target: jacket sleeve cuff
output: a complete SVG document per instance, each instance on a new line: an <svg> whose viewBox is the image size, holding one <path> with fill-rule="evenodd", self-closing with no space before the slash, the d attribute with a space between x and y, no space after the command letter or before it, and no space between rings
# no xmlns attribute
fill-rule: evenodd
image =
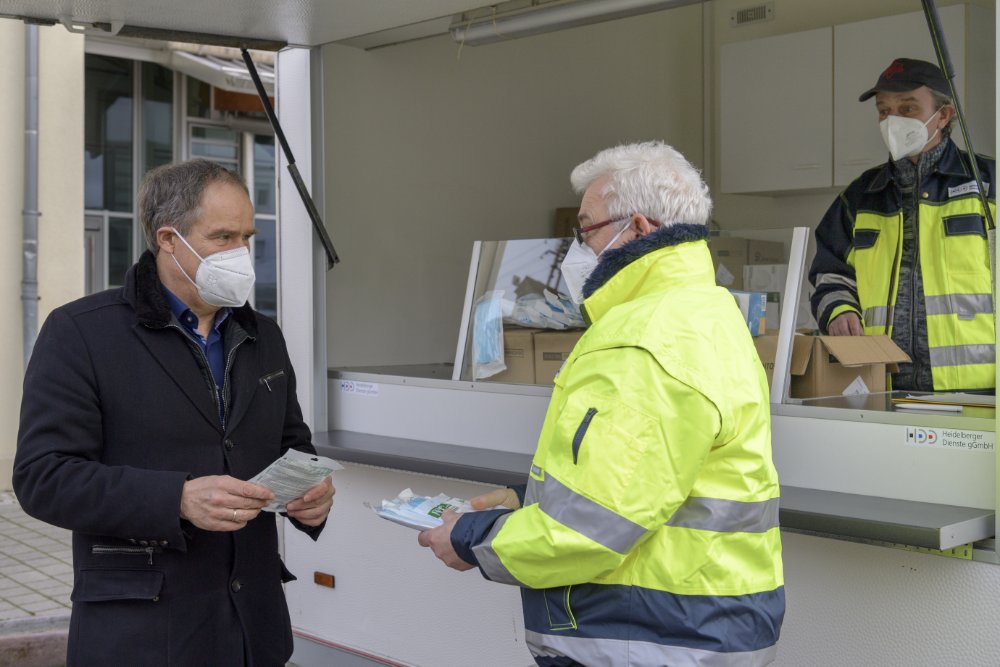
<svg viewBox="0 0 1000 667"><path fill-rule="evenodd" d="M469 564L479 566L478 560L474 554L472 549L483 541L485 537L490 531L498 518L513 511L509 509L494 509L475 512L463 513L453 528L451 535L452 546L459 557Z"/></svg>
<svg viewBox="0 0 1000 667"><path fill-rule="evenodd" d="M846 312L852 312L857 314L861 318L861 311L856 306L849 304L841 304L836 306L831 310L828 318L823 327L823 331L828 331L830 323L840 315Z"/></svg>

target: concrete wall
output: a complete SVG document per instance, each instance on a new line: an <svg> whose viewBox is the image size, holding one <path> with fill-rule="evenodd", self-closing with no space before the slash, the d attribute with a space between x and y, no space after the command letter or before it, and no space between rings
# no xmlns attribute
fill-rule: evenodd
<svg viewBox="0 0 1000 667"><path fill-rule="evenodd" d="M39 201L40 206L38 275L39 289L39 325L54 307L83 295L83 38L58 27L40 28ZM12 463L15 449L23 365L21 281L22 277L22 224L24 160L24 25L19 22L3 19L0 23L0 87L7 93L0 97L0 150L4 158L0 162L0 235L0 311L6 314L0 329L7 344L0 349L0 375L8 379L0 387L0 489L10 489Z"/></svg>

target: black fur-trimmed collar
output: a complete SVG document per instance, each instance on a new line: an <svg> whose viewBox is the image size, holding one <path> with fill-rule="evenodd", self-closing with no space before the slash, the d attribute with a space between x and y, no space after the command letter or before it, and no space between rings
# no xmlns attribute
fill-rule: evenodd
<svg viewBox="0 0 1000 667"><path fill-rule="evenodd" d="M125 300L131 304L136 313L138 321L145 326L160 328L167 326L171 321L172 313L162 284L158 276L155 256L148 249L140 257L137 263L130 268L126 275L123 293ZM257 325L255 313L248 304L241 307L232 309L232 316L247 333L251 337L257 337Z"/></svg>
<svg viewBox="0 0 1000 667"><path fill-rule="evenodd" d="M647 235L624 244L620 247L605 252L599 263L584 284L583 295L587 299L621 270L638 259L660 248L706 239L709 235L707 226L701 224L679 223L659 228Z"/></svg>

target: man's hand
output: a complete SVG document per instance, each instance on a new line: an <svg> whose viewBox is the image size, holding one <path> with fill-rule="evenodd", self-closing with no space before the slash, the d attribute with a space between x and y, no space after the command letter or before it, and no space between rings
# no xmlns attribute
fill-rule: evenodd
<svg viewBox="0 0 1000 667"><path fill-rule="evenodd" d="M446 510L442 516L443 524L433 529L421 531L418 536L418 543L424 547L430 547L436 556L448 566L459 571L466 571L474 568L475 566L461 559L454 550L451 541L451 534L455 524L462 515L451 510Z"/></svg>
<svg viewBox="0 0 1000 667"><path fill-rule="evenodd" d="M840 336L860 336L865 334L858 314L854 312L849 311L841 314L835 318L828 326L828 330L831 335Z"/></svg>
<svg viewBox="0 0 1000 667"><path fill-rule="evenodd" d="M331 509L336 491L332 483L332 479L329 475L321 482L312 487L301 497L289 502L286 506L287 515L308 526L318 526L325 521Z"/></svg>
<svg viewBox="0 0 1000 667"><path fill-rule="evenodd" d="M511 509L519 509L521 505L517 495L513 489L507 488L500 488L475 497L470 500L470 504L474 510L478 511L495 507L500 506Z"/></svg>
<svg viewBox="0 0 1000 667"><path fill-rule="evenodd" d="M239 530L258 515L261 509L273 499L274 493L267 488L228 476L207 476L186 481L183 487L180 508L180 517L205 530L227 532Z"/></svg>

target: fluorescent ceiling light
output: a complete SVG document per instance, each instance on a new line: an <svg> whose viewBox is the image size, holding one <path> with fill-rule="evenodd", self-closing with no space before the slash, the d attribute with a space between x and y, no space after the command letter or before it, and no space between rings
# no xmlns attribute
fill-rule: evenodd
<svg viewBox="0 0 1000 667"><path fill-rule="evenodd" d="M549 32L561 29L575 27L697 3L702 0L577 0L573 2L555 3L518 13L477 19L467 23L461 22L453 23L450 29L453 40L468 45L478 45Z"/></svg>

